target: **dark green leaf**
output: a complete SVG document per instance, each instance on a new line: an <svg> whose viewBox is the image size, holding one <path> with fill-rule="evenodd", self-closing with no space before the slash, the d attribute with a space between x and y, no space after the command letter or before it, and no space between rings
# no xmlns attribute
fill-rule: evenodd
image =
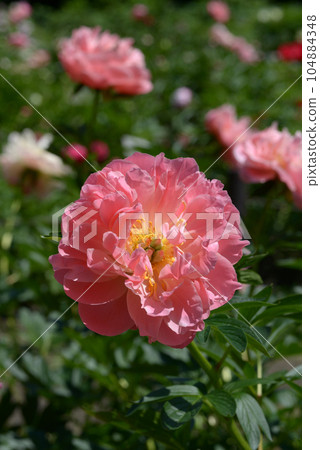
<svg viewBox="0 0 320 450"><path fill-rule="evenodd" d="M253 450L257 449L259 444L260 438L260 429L268 439L272 440L269 427L263 412L260 406L256 400L250 395L245 393L236 394L235 398L237 407L236 408L236 414L245 434L250 445Z"/></svg>
<svg viewBox="0 0 320 450"><path fill-rule="evenodd" d="M216 314L218 315L213 315L206 320L206 323L212 326L218 330L237 351L242 352L246 349L247 341L246 337L240 325L238 320L227 316L223 314Z"/></svg>
<svg viewBox="0 0 320 450"><path fill-rule="evenodd" d="M209 325L206 325L205 329L202 331L197 333L196 337L196 341L200 344L202 344L206 343L208 339L210 334L211 328Z"/></svg>
<svg viewBox="0 0 320 450"><path fill-rule="evenodd" d="M254 264L258 263L259 262L268 255L268 253L264 253L262 254L256 254L248 255L244 255L241 259L236 265L236 269L238 269L246 267L250 267Z"/></svg>
<svg viewBox="0 0 320 450"><path fill-rule="evenodd" d="M167 428L171 430L176 429L180 427L184 424L190 421L198 412L201 408L202 404L202 401L200 397L185 396L183 397L177 397L170 400L164 403L161 416L162 424Z"/></svg>
<svg viewBox="0 0 320 450"><path fill-rule="evenodd" d="M174 386L164 387L155 391L154 391L143 397L138 401L134 403L127 413L129 415L138 409L141 405L149 403L161 402L169 400L175 397L179 397L186 396L200 398L202 395L200 391L197 387L190 385L176 385Z"/></svg>
<svg viewBox="0 0 320 450"><path fill-rule="evenodd" d="M215 390L208 393L206 397L215 408L219 414L220 414L226 417L231 417L235 415L236 409L236 403L232 396L228 393L224 391Z"/></svg>
<svg viewBox="0 0 320 450"><path fill-rule="evenodd" d="M240 283L254 285L259 285L263 283L263 282L259 274L256 272L252 270L240 270L238 274L238 279Z"/></svg>

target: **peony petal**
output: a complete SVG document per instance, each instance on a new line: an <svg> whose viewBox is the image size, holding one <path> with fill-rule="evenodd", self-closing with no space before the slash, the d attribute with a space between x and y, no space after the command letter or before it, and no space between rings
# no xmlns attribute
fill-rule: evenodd
<svg viewBox="0 0 320 450"><path fill-rule="evenodd" d="M122 333L133 327L134 323L128 312L127 305L126 294L115 300L109 301L109 302L97 305L91 305L79 303L78 308L79 314L84 324L91 330L99 334L107 336L114 336Z"/></svg>

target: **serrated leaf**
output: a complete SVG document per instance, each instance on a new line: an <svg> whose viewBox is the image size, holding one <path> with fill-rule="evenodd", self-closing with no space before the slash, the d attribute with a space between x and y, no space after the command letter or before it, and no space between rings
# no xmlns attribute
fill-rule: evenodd
<svg viewBox="0 0 320 450"><path fill-rule="evenodd" d="M200 391L196 386L188 385L176 385L174 386L164 387L155 391L154 391L143 397L138 401L133 404L127 413L127 415L130 415L137 410L140 406L148 403L163 402L171 399L177 397L181 397L185 396L201 398L202 395Z"/></svg>
<svg viewBox="0 0 320 450"><path fill-rule="evenodd" d="M233 397L227 392L219 390L215 390L207 394L206 397L214 407L217 411L217 412L225 417L231 417L235 415L236 409L236 403Z"/></svg>
<svg viewBox="0 0 320 450"><path fill-rule="evenodd" d="M260 440L260 429L270 441L272 439L269 427L263 412L260 406L256 400L250 395L246 393L242 393L235 396L236 404L236 414L238 419L250 445L253 450L255 450L258 448Z"/></svg>
<svg viewBox="0 0 320 450"><path fill-rule="evenodd" d="M162 423L167 429L174 430L180 427L184 424L190 421L200 410L202 405L202 401L200 397L185 396L183 397L177 397L170 400L164 403L161 416Z"/></svg>

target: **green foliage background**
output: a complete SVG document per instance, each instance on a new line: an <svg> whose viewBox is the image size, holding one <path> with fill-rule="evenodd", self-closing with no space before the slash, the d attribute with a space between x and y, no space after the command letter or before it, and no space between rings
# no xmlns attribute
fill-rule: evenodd
<svg viewBox="0 0 320 450"><path fill-rule="evenodd" d="M1 379L4 385L0 393L0 449L27 449L205 449L225 450L242 448L229 431L233 419L255 449L262 430L265 449L297 449L301 447L300 414L301 391L297 373L279 354L299 370L301 347L300 324L301 215L283 185L271 183L246 187L242 218L252 237L251 252L265 257L246 259L238 265L239 279L251 286L231 301L241 314L227 305L208 318L206 330L197 338L198 344L214 367L215 379L211 380L186 349L175 350L156 343L151 345L134 330L113 338L100 337L84 328L74 305ZM204 116L207 111L224 103L234 104L239 114L257 118L300 76L301 64L278 61L276 50L279 44L298 39L301 26L301 6L299 2L229 0L232 16L228 26L234 34L247 38L262 54L262 61L251 66L240 62L235 55L209 43L209 30L213 21L207 13L205 1L145 1L155 19L153 27L133 21L131 15L132 2L72 0L51 6L43 2L35 3L32 19L34 48L45 48L51 53L52 60L48 66L32 70L27 67L28 51L20 51L7 46L5 29L1 31L0 54L0 72L71 142L87 143L94 94L87 87L77 91L57 60L57 41L81 25L100 26L122 36L132 36L144 55L154 83L154 90L148 95L101 102L93 137L108 142L112 157L127 155L122 140L125 134L149 140L148 153L165 152L167 157L193 156L203 171L221 154L222 148L204 129ZM56 251L56 244L40 237L51 232L51 215L78 197L80 186L91 171L90 165L74 166L77 175L67 180L62 190L55 191L46 199L22 195L20 189L9 187L1 177L0 322L0 367L2 372L70 306L70 300L54 279L48 256ZM1 79L0 140L5 143L9 132L30 128L37 132L53 132L55 138L50 150L59 154L66 144L35 111L28 118L20 112L26 102ZM261 119L256 126L262 129L275 122L293 132L301 128L301 87L298 81ZM192 104L184 110L175 109L171 101L172 91L181 86L187 86L195 92ZM206 174L211 178L219 178L231 191L234 176L220 159ZM257 396L257 364L263 367L263 397ZM164 387L168 390L153 395L151 403L146 394ZM254 325L261 335L247 328L245 318ZM141 403L128 415L129 407L143 397ZM172 386L183 386L176 396ZM264 19L271 12L277 20ZM182 136L189 142L182 146Z"/></svg>

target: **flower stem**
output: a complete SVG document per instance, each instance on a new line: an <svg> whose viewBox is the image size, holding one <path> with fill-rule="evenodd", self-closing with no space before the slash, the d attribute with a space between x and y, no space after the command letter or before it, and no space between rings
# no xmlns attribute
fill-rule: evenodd
<svg viewBox="0 0 320 450"><path fill-rule="evenodd" d="M205 371L214 387L221 390L222 384L218 373L204 356L197 345L193 340L187 347L191 355L203 370ZM230 420L226 421L226 424L230 432L238 442L243 450L251 450L251 447L243 436L236 423L232 418L231 422ZM213 413L217 414L216 409ZM207 402L204 403L208 404Z"/></svg>
<svg viewBox="0 0 320 450"><path fill-rule="evenodd" d="M219 384L219 380L218 375L212 366L209 362L204 356L197 345L193 340L188 346L188 349L191 355L203 370L205 371L209 378L211 382L215 385Z"/></svg>
<svg viewBox="0 0 320 450"><path fill-rule="evenodd" d="M231 430L234 436L237 440L238 442L244 450L252 450L250 446L245 439L239 429L235 421L233 419L231 422Z"/></svg>
<svg viewBox="0 0 320 450"><path fill-rule="evenodd" d="M262 370L262 362L261 353L259 352L257 352L257 379L262 378L263 374ZM257 387L257 395L258 399L262 399L262 384L258 384ZM261 431L260 433L260 440L258 450L263 450L263 437Z"/></svg>
<svg viewBox="0 0 320 450"><path fill-rule="evenodd" d="M90 141L94 138L95 126L97 118L99 102L100 98L100 90L94 90L94 95L92 107L91 116L89 123L88 130L88 140L87 144L89 145Z"/></svg>

